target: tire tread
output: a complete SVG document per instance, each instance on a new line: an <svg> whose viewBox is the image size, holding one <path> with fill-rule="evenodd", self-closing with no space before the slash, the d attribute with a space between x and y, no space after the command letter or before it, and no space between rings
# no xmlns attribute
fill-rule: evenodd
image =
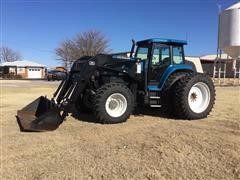
<svg viewBox="0 0 240 180"><path fill-rule="evenodd" d="M95 95L95 99L93 107L95 116L100 123L107 124L119 123L124 122L128 119L134 108L134 97L132 93L128 87L126 85L118 83L107 83L98 89ZM105 97L107 94L116 93L115 91L119 91L119 90L126 94L129 97L126 97L128 102L128 106L126 112L121 116L117 118L113 118L108 115L107 114L105 111L105 101L106 97Z"/></svg>

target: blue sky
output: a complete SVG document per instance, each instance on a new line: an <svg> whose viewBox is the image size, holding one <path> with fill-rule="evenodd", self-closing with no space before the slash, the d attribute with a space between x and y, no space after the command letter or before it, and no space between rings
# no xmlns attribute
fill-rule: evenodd
<svg viewBox="0 0 240 180"><path fill-rule="evenodd" d="M51 66L61 65L56 59L56 57L54 49L58 47L59 43L66 38L72 38L76 33L94 29L100 30L106 35L110 42L110 48L113 52L128 51L131 47L131 39L140 40L148 38L159 37L189 40L185 50L187 55L200 55L216 53L217 39L218 9L216 3L217 2L224 8L238 1L236 0L140 0L59 0L1 0L1 45L7 46L21 53L24 59L33 61Z"/></svg>

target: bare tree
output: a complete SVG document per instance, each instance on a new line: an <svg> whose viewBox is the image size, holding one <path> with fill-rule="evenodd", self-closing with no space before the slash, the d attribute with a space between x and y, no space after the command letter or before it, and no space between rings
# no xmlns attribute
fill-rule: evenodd
<svg viewBox="0 0 240 180"><path fill-rule="evenodd" d="M102 32L94 30L90 30L82 33L78 33L76 36L71 39L67 39L62 42L59 47L55 50L58 57L58 60L61 60L65 66L65 67L69 67L69 65L73 63L76 60L83 56L93 56L97 54L104 53L108 53L111 51L107 48L109 47L107 38L106 37Z"/></svg>
<svg viewBox="0 0 240 180"><path fill-rule="evenodd" d="M21 56L20 53L17 52L8 47L0 47L0 58L1 62L11 62L19 60L21 60Z"/></svg>
<svg viewBox="0 0 240 180"><path fill-rule="evenodd" d="M68 40L64 40L61 44L59 48L56 48L56 55L58 56L58 60L60 60L66 68L70 68L69 67L72 63L72 62L78 58L75 54L74 42L70 41L72 40L66 39Z"/></svg>

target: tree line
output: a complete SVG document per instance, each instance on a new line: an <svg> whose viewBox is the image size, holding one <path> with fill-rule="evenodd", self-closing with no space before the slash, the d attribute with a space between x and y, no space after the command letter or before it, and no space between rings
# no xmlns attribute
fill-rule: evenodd
<svg viewBox="0 0 240 180"><path fill-rule="evenodd" d="M68 68L72 65L73 62L83 56L93 56L97 54L104 53L108 53L110 52L109 45L109 41L106 37L101 31L93 30L89 30L89 31L77 33L76 35L71 38L66 39L62 41L56 49L55 48L56 59L62 63L62 65ZM0 58L1 62L10 62L19 60L23 59L20 53L8 47L3 46L5 47L0 47Z"/></svg>

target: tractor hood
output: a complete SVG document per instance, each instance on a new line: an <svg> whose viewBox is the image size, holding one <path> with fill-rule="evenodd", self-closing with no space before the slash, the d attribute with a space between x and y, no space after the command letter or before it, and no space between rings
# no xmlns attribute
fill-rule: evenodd
<svg viewBox="0 0 240 180"><path fill-rule="evenodd" d="M110 68L114 68L118 67L118 69L121 68L127 67L129 68L133 66L136 62L136 61L137 60L128 58L130 59L113 58L112 55L103 54L99 54L97 55L92 57L86 56L81 58L74 62L74 63L71 69L72 72L79 71L87 65L92 66L103 67Z"/></svg>

